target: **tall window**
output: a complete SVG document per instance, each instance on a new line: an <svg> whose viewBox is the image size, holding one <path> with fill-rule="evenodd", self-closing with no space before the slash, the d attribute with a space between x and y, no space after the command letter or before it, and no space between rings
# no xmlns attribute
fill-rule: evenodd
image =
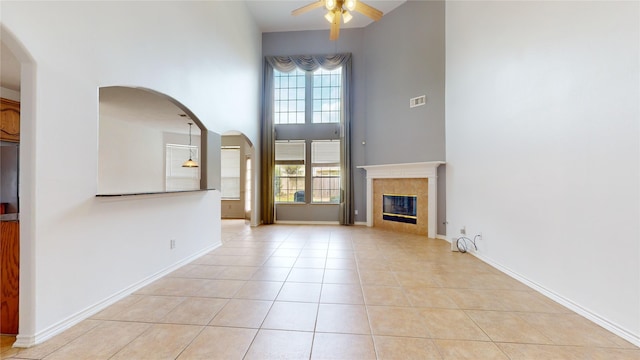
<svg viewBox="0 0 640 360"><path fill-rule="evenodd" d="M305 150L306 146L304 141L276 141L275 146L275 201L283 203L286 202L305 202L305 173L306 175L305 162L306 154Z"/></svg>
<svg viewBox="0 0 640 360"><path fill-rule="evenodd" d="M298 69L289 73L274 70L274 125L276 129L275 160L275 174L274 195L276 203L340 203L340 129L342 97L342 68L331 70L319 68L312 72L305 72Z"/></svg>

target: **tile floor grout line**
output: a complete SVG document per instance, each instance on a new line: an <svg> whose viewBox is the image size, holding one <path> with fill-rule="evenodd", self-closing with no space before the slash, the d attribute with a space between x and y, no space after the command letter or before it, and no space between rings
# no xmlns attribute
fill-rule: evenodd
<svg viewBox="0 0 640 360"><path fill-rule="evenodd" d="M262 330L270 330L263 328L265 322L275 303L287 280L291 273L293 266L291 266L287 275L279 291L275 298L271 302L269 309L262 320L251 342L247 348L244 355L242 359L245 360L254 343L256 339ZM269 259L273 257L272 255L261 265L264 265ZM278 248L283 244L281 243Z"/></svg>
<svg viewBox="0 0 640 360"><path fill-rule="evenodd" d="M253 345L257 337L260 332L261 328L257 328L255 333L251 341L247 347L242 358L243 360L246 359L247 354L248 356L249 351Z"/></svg>
<svg viewBox="0 0 640 360"><path fill-rule="evenodd" d="M468 318L473 322L476 327L482 331L492 344L502 353L508 358L510 358L510 356L504 352L504 350L498 346L493 338L486 331L483 327L478 324L476 320L467 313L468 310L462 309L461 310L465 315Z"/></svg>
<svg viewBox="0 0 640 360"><path fill-rule="evenodd" d="M354 255L356 263L356 270L358 274L360 289L361 293L363 297L363 304L365 308L365 312L367 316L367 320L369 328L371 339L373 345L373 349L376 359L380 358L376 340L375 337L368 305L365 297L364 290L364 286L362 278L360 266L358 258Z"/></svg>

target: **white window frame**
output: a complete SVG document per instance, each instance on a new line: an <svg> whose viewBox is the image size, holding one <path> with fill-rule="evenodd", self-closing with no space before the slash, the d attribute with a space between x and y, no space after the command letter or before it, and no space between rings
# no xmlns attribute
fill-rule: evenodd
<svg viewBox="0 0 640 360"><path fill-rule="evenodd" d="M200 189L200 167L194 168L182 167L183 163L190 158L198 163L199 161L199 150L198 146L167 143L165 147L165 191L169 192L174 191L181 191L196 190Z"/></svg>
<svg viewBox="0 0 640 360"><path fill-rule="evenodd" d="M221 198L224 200L241 200L241 151L240 146L235 145L233 146L225 146L227 145L221 147ZM225 163L228 161L233 162L229 164ZM230 186L232 182L234 186Z"/></svg>
<svg viewBox="0 0 640 360"><path fill-rule="evenodd" d="M314 201L313 180L322 177L313 177L313 169L320 167L334 167L338 169L338 179L342 176L340 158L334 163L320 163L314 164L311 159L312 141L340 141L341 107L343 101L342 82L342 75L343 67L338 70L327 70L320 68L316 71L304 73L305 77L304 99L305 107L304 116L305 120L302 124L297 117L295 122L286 122L280 123L280 108L283 100L290 100L284 97L284 93L274 96L273 113L276 141L304 141L306 145L306 151L304 165L305 172L304 203L315 205L338 205L341 199L340 189L338 195L333 197L334 201ZM278 180L282 176L274 175L274 203L279 204L300 204L300 202L279 200ZM296 79L296 94L291 99L301 99L298 86L299 79ZM278 73L275 69L274 76L274 84L278 81ZM276 166L285 164L276 160ZM280 90L275 84L274 93ZM300 105L296 104L295 110L299 111ZM318 94L322 94L317 99L313 96ZM340 94L338 99L335 95L336 91ZM293 109L286 109L290 113ZM293 94L290 90L287 94ZM320 80L321 84L316 84Z"/></svg>
<svg viewBox="0 0 640 360"><path fill-rule="evenodd" d="M340 204L340 178L341 174L340 161L340 140L311 140L311 162L310 167L311 189L311 203L316 204ZM326 190L333 191L337 190L337 196L334 201L328 200L329 201L316 200L316 192L325 190L324 188L318 189L314 186L316 179L337 179L338 184L337 188L330 188ZM314 156L314 143L332 143L337 144L338 150L337 161L323 161ZM314 168L337 168L338 172L337 176L314 176Z"/></svg>
<svg viewBox="0 0 640 360"><path fill-rule="evenodd" d="M290 140L282 141L276 140L275 163L276 168L274 171L274 202L277 204L295 204L306 203L307 175L307 146L305 140ZM283 201L281 197L277 198L280 194L278 183L282 183L282 179L287 179L287 180L296 178L296 184L298 183L300 178L302 178L304 186L301 190L296 187L296 193L302 190L303 197L303 201L296 201L295 192L293 197L291 200ZM280 166L295 166L302 167L304 174L295 176L287 176L277 175L277 168ZM290 153L292 154L281 153L282 156L279 160L278 144L285 145L283 144L302 145L302 153L300 154ZM291 189L288 186L287 189Z"/></svg>

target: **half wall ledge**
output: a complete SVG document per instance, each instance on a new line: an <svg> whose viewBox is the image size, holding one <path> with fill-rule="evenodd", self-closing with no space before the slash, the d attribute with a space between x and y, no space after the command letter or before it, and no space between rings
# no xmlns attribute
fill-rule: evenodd
<svg viewBox="0 0 640 360"><path fill-rule="evenodd" d="M367 226L372 227L374 223L373 214L373 179L397 179L424 178L428 179L428 205L427 236L430 238L436 238L437 210L437 168L446 162L442 161L429 161L431 162L408 163L358 166L357 168L366 170L367 183L366 187L367 201L366 215L367 217Z"/></svg>

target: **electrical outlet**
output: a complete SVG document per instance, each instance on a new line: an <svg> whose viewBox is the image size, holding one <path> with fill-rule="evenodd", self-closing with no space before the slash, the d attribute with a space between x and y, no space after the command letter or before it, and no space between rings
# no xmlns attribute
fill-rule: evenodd
<svg viewBox="0 0 640 360"><path fill-rule="evenodd" d="M358 215L358 210L357 209L354 211L355 215Z"/></svg>
<svg viewBox="0 0 640 360"><path fill-rule="evenodd" d="M427 96L423 95L421 96L420 96L413 98L410 99L410 108L412 108L420 106L425 105L426 101L426 97Z"/></svg>
<svg viewBox="0 0 640 360"><path fill-rule="evenodd" d="M464 225L460 230L460 234L462 235L466 235L466 228Z"/></svg>
<svg viewBox="0 0 640 360"><path fill-rule="evenodd" d="M170 249L175 249L176 245L176 241L175 239L171 239L170 242Z"/></svg>

